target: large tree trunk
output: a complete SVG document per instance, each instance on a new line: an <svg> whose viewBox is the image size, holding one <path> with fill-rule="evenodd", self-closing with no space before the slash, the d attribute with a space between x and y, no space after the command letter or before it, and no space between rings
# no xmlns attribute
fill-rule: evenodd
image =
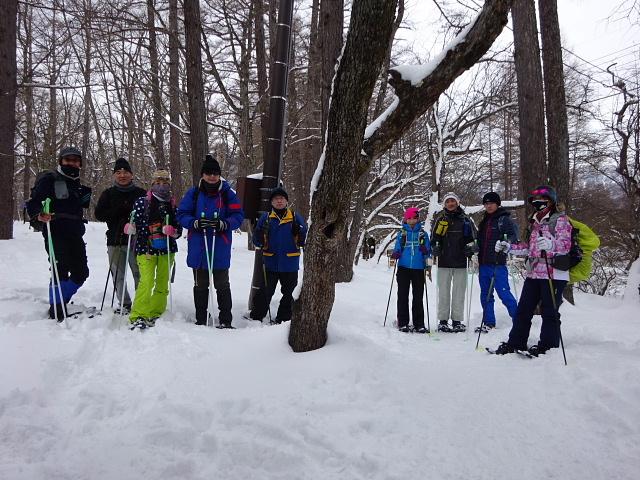
<svg viewBox="0 0 640 480"><path fill-rule="evenodd" d="M202 64L200 39L202 34L199 0L184 0L184 16L186 59L187 91L189 109L190 133L192 177L193 184L197 185L200 178L200 172L199 165L204 159L208 149L207 140L207 134L206 113L202 72Z"/></svg>
<svg viewBox="0 0 640 480"><path fill-rule="evenodd" d="M514 0L512 11L514 42L519 114L520 145L523 197L527 196L533 187L547 182L545 126L542 71L534 0Z"/></svg>
<svg viewBox="0 0 640 480"><path fill-rule="evenodd" d="M368 107L379 71L383 61L388 43L392 40L391 33L397 0L354 0L349 34L334 84L335 89L329 114L324 166L318 188L313 195L313 204L311 212L311 231L305 252L305 272L333 272L337 253L342 244L348 216L351 192L354 184L367 167L360 162L362 141L366 125ZM318 274L306 276L301 296L294 306L295 311L289 337L289 343L294 351L306 351L321 348L326 342L326 327L335 297L335 282L333 274Z"/></svg>
<svg viewBox="0 0 640 480"><path fill-rule="evenodd" d="M539 0L543 66L548 148L548 180L556 189L559 200L563 201L567 210L569 210L571 197L569 167L569 139L562 52L562 47L556 0Z"/></svg>
<svg viewBox="0 0 640 480"><path fill-rule="evenodd" d="M0 191L0 239L11 239L13 234L13 193L15 156L14 149L16 89L17 68L16 59L16 33L18 0L3 0L0 6L0 111L3 117L0 123L0 178L4 178L4 184Z"/></svg>
<svg viewBox="0 0 640 480"><path fill-rule="evenodd" d="M482 11L472 26L464 34L464 39L452 46L433 69L426 71L422 81L413 83L404 79L399 71L392 72L392 82L398 97L397 104L388 110L388 114L375 131L364 137L368 108L376 79L390 41L397 0L354 0L346 44L334 83L324 161L311 207L311 224L305 252L305 276L300 297L294 305L294 312L288 342L296 353L321 348L326 342L326 330L335 297L335 277L323 273L333 271L338 250L345 247L342 242L347 224L351 194L354 184L369 167L372 162L390 148L437 99L442 92L461 74L476 63L488 49L507 23L511 0L487 0Z"/></svg>

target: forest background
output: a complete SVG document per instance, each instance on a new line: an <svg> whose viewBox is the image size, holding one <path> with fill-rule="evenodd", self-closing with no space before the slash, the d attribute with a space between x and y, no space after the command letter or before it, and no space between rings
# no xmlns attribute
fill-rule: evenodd
<svg viewBox="0 0 640 480"><path fill-rule="evenodd" d="M214 153L222 161L223 175L234 186L239 178L261 173L265 156L271 71L276 41L278 2L253 0L33 0L2 2L2 35L15 33L15 119L5 115L2 123L16 133L9 148L2 146L1 174L14 180L0 200L2 238L11 238L12 219L22 218L22 207L39 169L51 168L61 147L74 144L84 152L83 183L93 187L95 201L102 190L110 186L113 162L122 155L131 161L138 185L147 186L154 169L170 169L174 196L179 199L197 180L204 151ZM531 150L523 137L523 82L519 97L511 22L484 55L445 89L395 142L373 154L352 185L341 185L335 191L348 190L348 216L338 227L340 248L332 249L335 282L349 281L353 264L360 260L366 238L376 239L376 261L383 261L407 207L416 206L432 217L444 192L455 191L470 213L480 212L482 194L495 189L514 208L513 216L523 228L527 212L521 206L532 181L522 160ZM567 167L560 183L568 190L560 192L571 216L588 223L602 239L602 247L594 254L594 274L577 288L601 295L622 295L630 265L640 254L640 133L638 109L638 47L633 46L590 62L563 46L562 55L565 94L567 119ZM293 2L294 7L282 179L294 202L293 207L306 218L311 218L311 199L331 135L329 121L336 72L351 31L356 31L358 1L309 0ZM366 114L366 124L375 124L398 98L399 81L411 78L407 65L429 67L492 2L436 1L427 12L420 1L375 1L392 6L393 21L388 48L377 72ZM639 26L639 3L626 0L611 4L605 21L633 34ZM538 24L534 21L528 41L539 57ZM515 0L513 13L531 7L536 20L535 2ZM202 99L192 87L193 69L200 72ZM5 66L12 61L4 41L0 61ZM196 128L198 106L203 107L204 127ZM200 147L194 148L195 130L205 132ZM552 0L539 0L540 15ZM7 89L7 67L2 72L3 92ZM555 178L545 171L542 180ZM552 169L552 152L546 161Z"/></svg>

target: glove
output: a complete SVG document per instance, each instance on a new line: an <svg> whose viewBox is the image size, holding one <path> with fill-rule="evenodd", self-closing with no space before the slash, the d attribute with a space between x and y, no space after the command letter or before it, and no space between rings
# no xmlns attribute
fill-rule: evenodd
<svg viewBox="0 0 640 480"><path fill-rule="evenodd" d="M228 226L226 222L217 218L212 220L212 228L219 232L222 232L226 230Z"/></svg>
<svg viewBox="0 0 640 480"><path fill-rule="evenodd" d="M390 257L396 260L400 259L402 255L402 253L398 251L394 251Z"/></svg>
<svg viewBox="0 0 640 480"><path fill-rule="evenodd" d="M508 254L511 249L511 245L508 241L502 240L496 242L495 247L495 251L496 253L500 253L502 252L506 254L507 252Z"/></svg>
<svg viewBox="0 0 640 480"><path fill-rule="evenodd" d="M430 252L429 251L426 245L420 245L419 249L420 253L426 255Z"/></svg>
<svg viewBox="0 0 640 480"><path fill-rule="evenodd" d="M130 223L126 223L124 227L124 233L128 235L135 235L137 230L135 224Z"/></svg>
<svg viewBox="0 0 640 480"><path fill-rule="evenodd" d="M478 253L479 249L479 247L474 243L472 244L468 244L464 247L463 251L465 255L466 256L470 258L471 257L476 253Z"/></svg>
<svg viewBox="0 0 640 480"><path fill-rule="evenodd" d="M206 229L214 228L214 221L213 219L203 218L199 218L194 221L194 229L199 230L197 231L202 231Z"/></svg>
<svg viewBox="0 0 640 480"><path fill-rule="evenodd" d="M552 250L553 248L553 241L545 237L538 237L536 240L539 250L543 251Z"/></svg>
<svg viewBox="0 0 640 480"><path fill-rule="evenodd" d="M162 228L162 232L166 235L173 237L175 237L176 233L176 228L171 225L166 225Z"/></svg>
<svg viewBox="0 0 640 480"><path fill-rule="evenodd" d="M440 245L436 245L432 247L432 256L437 257L441 255L442 251L442 247Z"/></svg>
<svg viewBox="0 0 640 480"><path fill-rule="evenodd" d="M301 226L298 222L294 220L292 223L291 229L294 236L299 234L298 233L300 232Z"/></svg>

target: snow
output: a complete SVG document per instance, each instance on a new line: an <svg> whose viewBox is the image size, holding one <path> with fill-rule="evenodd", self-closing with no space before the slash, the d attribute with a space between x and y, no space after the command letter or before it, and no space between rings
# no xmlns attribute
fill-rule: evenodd
<svg viewBox="0 0 640 480"><path fill-rule="evenodd" d="M185 241L181 238L176 281L173 285L174 316L168 312L148 331L130 331L114 322L107 306L102 315L58 324L46 318L48 270L41 236L16 223L14 238L0 243L0 356L0 478L13 480L54 479L415 479L422 478L445 479L629 479L636 478L640 463L640 338L637 285L630 286L624 300L577 294L578 306L562 305L563 331L568 367L559 349L534 360L515 355L493 356L475 349L476 335L463 333L432 336L399 333L393 326L395 287L386 327L382 325L393 271L386 264L360 261L351 284L338 284L327 346L305 354L293 354L287 345L288 323L271 327L242 319L249 291L253 258L242 235L235 236L231 273L236 330L219 330L192 325L192 275L185 263ZM105 225L90 223L86 237L92 275L76 296L76 304L100 306L106 275ZM482 337L480 345L495 347L507 337L509 321L505 308L497 305L498 328ZM481 314L475 281L470 325L479 325ZM434 325L435 288L428 284L429 304ZM534 320L531 343L537 338L540 320ZM640 263L636 263L631 278L639 280Z"/></svg>

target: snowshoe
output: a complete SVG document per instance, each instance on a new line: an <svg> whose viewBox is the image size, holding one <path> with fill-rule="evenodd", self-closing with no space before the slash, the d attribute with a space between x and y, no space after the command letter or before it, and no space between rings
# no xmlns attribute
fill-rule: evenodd
<svg viewBox="0 0 640 480"><path fill-rule="evenodd" d="M147 319L141 318L139 318L133 322L132 323L130 329L133 330L137 329L144 330L148 327L147 323Z"/></svg>
<svg viewBox="0 0 640 480"><path fill-rule="evenodd" d="M483 325L476 327L477 328L473 331L476 333L480 333L480 332L484 333L488 333L491 330L495 328L495 324L483 324Z"/></svg>
<svg viewBox="0 0 640 480"><path fill-rule="evenodd" d="M423 334L427 334L430 333L428 329L424 327L421 327L414 330L415 333Z"/></svg>
<svg viewBox="0 0 640 480"><path fill-rule="evenodd" d="M503 355L511 353L516 353L516 349L512 346L506 342L502 342L495 351L488 348L486 350L490 353L499 355Z"/></svg>
<svg viewBox="0 0 640 480"><path fill-rule="evenodd" d="M407 325L403 326L398 327L398 330L401 332L406 333L410 333L411 331L410 327Z"/></svg>
<svg viewBox="0 0 640 480"><path fill-rule="evenodd" d="M235 326L234 328L231 324L223 323L222 323L218 325L217 324L216 328L221 329L235 329Z"/></svg>
<svg viewBox="0 0 640 480"><path fill-rule="evenodd" d="M466 325L463 323L458 321L454 321L453 323L452 330L454 333L465 332L466 330Z"/></svg>
<svg viewBox="0 0 640 480"><path fill-rule="evenodd" d="M547 349L543 348L538 345L534 345L528 349L528 353L532 356L537 357L542 354L546 354Z"/></svg>
<svg viewBox="0 0 640 480"><path fill-rule="evenodd" d="M444 332L449 333L453 332L453 329L449 326L448 321L440 321L440 323L438 325L437 330L440 332Z"/></svg>

